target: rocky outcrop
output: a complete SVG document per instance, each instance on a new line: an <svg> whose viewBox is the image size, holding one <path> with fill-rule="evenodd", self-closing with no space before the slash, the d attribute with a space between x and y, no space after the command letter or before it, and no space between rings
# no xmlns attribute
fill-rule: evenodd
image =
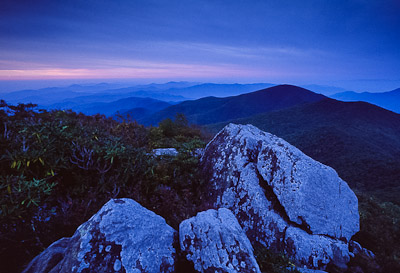
<svg viewBox="0 0 400 273"><path fill-rule="evenodd" d="M173 228L167 225L163 218L146 209L131 199L114 199L105 204L100 211L78 228L73 237L69 240L62 259L50 270L45 272L51 273L60 272L154 272L174 272L175 250L173 246L176 233ZM25 272L32 272L33 265L38 268L48 260L40 258L42 253L28 266Z"/></svg>
<svg viewBox="0 0 400 273"><path fill-rule="evenodd" d="M210 210L198 213L196 216L186 220L181 223L179 229L179 233L181 249L186 256L188 260L193 262L196 270L200 272L260 272L258 265L253 255L253 249L249 241L232 212L224 208L217 210Z"/></svg>
<svg viewBox="0 0 400 273"><path fill-rule="evenodd" d="M358 200L347 184L337 174L333 169L312 159L293 146L278 137L262 131L251 125L238 125L230 124L223 129L207 146L202 159L203 169L208 179L205 201L215 208L225 207L232 211L252 242L259 242L271 249L284 252L300 266L316 269L325 269L328 264L345 269L350 257L348 241L359 229Z"/></svg>
<svg viewBox="0 0 400 273"><path fill-rule="evenodd" d="M261 272L253 254L252 244L260 243L271 250L282 252L291 258L302 272L322 272L312 270L326 270L330 272L344 272L348 267L355 272L380 272L372 253L350 239L359 229L358 202L356 196L332 168L315 161L282 139L251 126L229 124L207 146L201 159L206 181L202 199L204 208L212 208L180 223L179 239L181 250L178 256L193 262L195 269L200 272ZM177 255L174 246L177 241L175 230L166 224L164 219L130 199L115 199L110 201L88 221L80 226L71 238L64 238L56 242L31 262L24 272L174 272ZM169 155L163 151L158 156Z"/></svg>

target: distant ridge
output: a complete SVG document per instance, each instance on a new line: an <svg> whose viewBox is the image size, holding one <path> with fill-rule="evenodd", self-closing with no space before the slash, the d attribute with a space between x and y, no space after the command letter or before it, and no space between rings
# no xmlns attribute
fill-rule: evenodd
<svg viewBox="0 0 400 273"><path fill-rule="evenodd" d="M322 100L272 112L259 114L249 117L233 120L207 126L214 132L220 129L229 122L241 124L250 124L274 134L294 145L313 158L336 169L340 176L350 184L353 188L372 192L376 194L381 194L384 199L395 202L399 202L398 197L400 190L400 115L377 106L364 102L343 102L327 98Z"/></svg>
<svg viewBox="0 0 400 273"><path fill-rule="evenodd" d="M168 83L158 84L154 83L150 84L138 85L103 83L92 85L82 85L76 84L63 87L50 87L33 90L23 90L11 92L0 93L0 98L11 104L26 103L31 103L38 104L39 108L48 109L70 109L78 112L80 111L89 114L96 113L93 111L85 111L103 103L114 103L119 100L133 97L150 98L172 103L181 102L190 99L195 99L211 95L224 97L241 94L273 86L273 84L267 83L241 84L223 84L207 83L185 82L166 82ZM111 114L108 110L103 108L99 108L101 114ZM134 112L149 115L154 111L143 111L142 110ZM132 106L122 110L126 110L136 108L136 104Z"/></svg>
<svg viewBox="0 0 400 273"><path fill-rule="evenodd" d="M82 107L77 107L78 111L88 115L98 114L98 113L110 116L114 115L118 112L121 114L129 113L130 110L134 108L139 108L143 109L147 113L153 113L160 110L166 108L172 104L163 101L150 98L130 97L107 103L94 103L85 105Z"/></svg>
<svg viewBox="0 0 400 273"><path fill-rule="evenodd" d="M212 97L207 97L196 100L183 102L169 107L139 121L147 125L151 124L155 125L164 118L172 118L178 113L184 113L190 122L202 125L220 122L250 116L255 114L279 110L301 104L318 101L327 97L317 94L303 88L291 85L279 85L257 91L236 96L222 98Z"/></svg>
<svg viewBox="0 0 400 273"><path fill-rule="evenodd" d="M350 91L338 93L331 96L332 98L343 101L363 101L368 102L398 113L400 113L400 88L399 88L392 91L379 93L372 93L368 92L358 93Z"/></svg>
<svg viewBox="0 0 400 273"><path fill-rule="evenodd" d="M237 84L239 83L229 84L203 83L183 88L171 88L164 91L169 94L180 95L186 97L190 99L197 99L210 96L221 97L234 96L242 94L275 86L275 84L267 83Z"/></svg>

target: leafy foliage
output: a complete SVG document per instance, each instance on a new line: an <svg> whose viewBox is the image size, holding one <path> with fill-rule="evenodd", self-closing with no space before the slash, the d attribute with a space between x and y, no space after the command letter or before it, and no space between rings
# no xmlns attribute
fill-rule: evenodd
<svg viewBox="0 0 400 273"><path fill-rule="evenodd" d="M374 252L377 257L379 264L382 266L383 272L400 272L400 206L397 205L390 202L381 202L380 200L366 194L358 193L359 200L360 222L361 228L360 232L355 235L353 239L359 242L364 247Z"/></svg>
<svg viewBox="0 0 400 273"><path fill-rule="evenodd" d="M64 236L70 236L79 225L97 211L111 198L122 197L132 198L165 218L169 224L176 228L182 220L196 213L197 188L202 183L198 171L198 158L194 156L195 149L204 147L203 137L199 129L188 124L184 116L180 115L174 120L163 121L159 127L145 127L130 120L116 121L101 115L89 116L68 111L51 111L37 110L33 104L8 105L2 100L0 106L0 244L0 254L15 271L52 242ZM175 157L154 157L151 150L159 147L176 147L180 153ZM20 254L22 248L26 251L25 255Z"/></svg>
<svg viewBox="0 0 400 273"><path fill-rule="evenodd" d="M299 272L295 267L295 266L290 260L290 259L283 254L274 252L259 244L254 247L254 254L261 271L261 272L276 273L280 273Z"/></svg>
<svg viewBox="0 0 400 273"><path fill-rule="evenodd" d="M44 179L33 179L28 181L22 176L7 176L3 177L0 177L0 216L10 218L16 217L20 218L24 217L30 206L37 205L47 196L50 195L52 190L56 184L54 183L49 183Z"/></svg>

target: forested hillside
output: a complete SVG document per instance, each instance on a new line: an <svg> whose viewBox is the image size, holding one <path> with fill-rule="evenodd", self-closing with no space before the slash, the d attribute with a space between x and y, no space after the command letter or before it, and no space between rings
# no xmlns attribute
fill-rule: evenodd
<svg viewBox="0 0 400 273"><path fill-rule="evenodd" d="M257 114L288 108L306 103L318 101L327 97L317 94L303 88L291 85L280 85L240 95L220 98L214 97L206 97L196 100L183 102L166 108L149 116L138 119L144 124L149 125L156 124L166 118L172 118L178 113L183 113L191 123L202 125L228 121L233 119L242 118Z"/></svg>
<svg viewBox="0 0 400 273"><path fill-rule="evenodd" d="M344 180L348 182L353 188L378 195L385 200L399 203L400 184L400 115L368 103L362 102L342 102L331 99L324 100L274 112L260 114L245 118L228 121L243 124L252 124L263 130L267 131L281 137L297 147L313 158L334 168ZM229 122L225 122L208 126L212 131L216 132Z"/></svg>

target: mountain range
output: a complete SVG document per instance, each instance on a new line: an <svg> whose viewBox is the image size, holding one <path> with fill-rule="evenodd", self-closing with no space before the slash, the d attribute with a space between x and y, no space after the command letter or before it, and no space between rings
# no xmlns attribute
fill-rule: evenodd
<svg viewBox="0 0 400 273"><path fill-rule="evenodd" d="M168 118L172 118L178 113L184 113L189 122L202 125L215 123L253 115L260 113L274 111L304 103L318 101L326 97L299 87L287 85L280 85L265 89L236 96L222 98L212 97L207 97L191 101L185 101L176 105L171 106L152 115L138 120L145 125L155 125L163 119Z"/></svg>
<svg viewBox="0 0 400 273"><path fill-rule="evenodd" d="M135 102L130 106L126 103L133 102L134 98L148 98L172 104L190 99L196 99L205 96L215 95L218 96L236 95L272 86L274 85L268 83L252 84L222 84L182 82L169 82L164 84L153 84L128 86L120 84L112 84L104 83L93 85L73 85L65 87L52 87L35 90L24 90L7 93L0 93L0 98L11 104L24 103L33 103L38 104L39 108L46 109L60 109L64 110L69 109L87 114L104 114L108 116L124 112L139 113L148 115L161 108L149 108L145 106L140 107L144 111L129 111L136 107Z"/></svg>
<svg viewBox="0 0 400 273"><path fill-rule="evenodd" d="M350 91L338 93L331 96L333 98L343 101L363 101L368 102L398 113L400 113L400 88L387 92L376 93L372 93L368 92L358 93Z"/></svg>
<svg viewBox="0 0 400 273"><path fill-rule="evenodd" d="M145 125L156 125L165 118L174 118L177 113L184 113L189 122L200 125L212 132L216 132L228 123L252 124L261 129L279 136L299 148L308 155L336 169L341 177L355 189L372 192L379 195L384 199L399 203L398 196L400 192L400 115L393 111L400 111L400 89L384 93L365 93L343 92L332 96L344 100L368 100L372 103L381 105L392 110L390 111L366 102L342 102L297 86L287 85L270 86L270 84L228 85L171 82L164 85L157 84L109 89L107 84L92 87L85 90L82 86L72 86L72 91L48 88L36 92L29 90L3 94L1 98L9 101L32 102L38 101L47 109L70 109L87 114L99 113L112 116L118 113L132 118ZM221 97L211 96L190 100L184 100L188 97L196 98L202 94L211 94L216 91ZM233 94L237 92L236 96L223 97L223 94Z"/></svg>
<svg viewBox="0 0 400 273"><path fill-rule="evenodd" d="M214 134L228 123L252 124L261 129L283 138L313 158L336 169L341 177L347 181L354 189L379 194L383 199L399 202L397 195L400 191L400 115L372 104L364 102L346 102L338 101L296 86L286 85L280 85L254 92L225 98L208 97L196 100L182 102L168 107L149 116L139 119L140 123L156 125L161 119L172 118L178 113L185 114L189 122L202 125Z"/></svg>
<svg viewBox="0 0 400 273"><path fill-rule="evenodd" d="M130 97L128 98L124 98L116 101L110 102L98 102L85 104L72 107L75 111L81 112L88 115L93 115L99 113L103 114L107 116L112 116L118 114L126 115L130 113L130 115L139 113L139 109L143 109L144 112L141 112L141 115L148 115L161 110L171 105L170 103L163 101L145 97L146 98L138 97Z"/></svg>

